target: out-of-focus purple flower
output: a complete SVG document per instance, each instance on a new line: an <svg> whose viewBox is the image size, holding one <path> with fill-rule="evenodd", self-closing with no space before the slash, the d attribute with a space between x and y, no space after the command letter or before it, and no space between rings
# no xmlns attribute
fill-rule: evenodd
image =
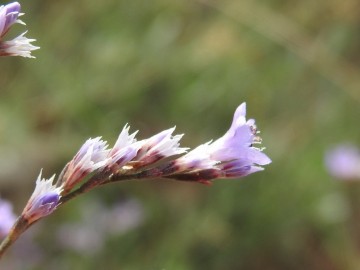
<svg viewBox="0 0 360 270"><path fill-rule="evenodd" d="M102 225L105 229L108 234L112 234L116 235L124 233L134 229L141 225L144 221L145 218L143 206L138 200L134 199L130 199L125 201L117 203L105 212L102 216Z"/></svg>
<svg viewBox="0 0 360 270"><path fill-rule="evenodd" d="M192 177L197 181L207 183L208 179L223 178L241 177L264 169L261 166L271 163L270 158L259 149L253 145L261 143L261 139L257 136L258 132L253 119L246 121L246 104L242 103L236 110L231 127L222 137L213 142L209 142L198 147L181 157L172 162L164 169L167 173L186 174L188 175L177 175L176 177L181 178L190 182Z"/></svg>
<svg viewBox="0 0 360 270"><path fill-rule="evenodd" d="M36 186L34 191L23 211L22 216L24 218L30 223L31 223L39 219L52 213L57 207L59 203L61 197L62 187L57 187L53 185L54 175L49 179L41 178L41 171L36 181Z"/></svg>
<svg viewBox="0 0 360 270"><path fill-rule="evenodd" d="M144 210L142 204L137 200L133 198L122 202L119 202L112 206L107 206L97 201L87 202L81 206L81 218L78 222L68 223L61 226L57 233L57 238L60 245L67 249L69 249L85 255L92 255L98 253L103 247L108 238L112 237L114 235L119 235L134 229L142 224L144 220ZM97 219L93 219L95 215Z"/></svg>
<svg viewBox="0 0 360 270"><path fill-rule="evenodd" d="M12 40L8 41L3 41L3 38L9 30L11 26L15 23L26 24L17 18L22 15L23 15L20 11L21 7L18 2L14 2L9 4L0 6L0 56L19 56L33 58L35 57L31 56L31 51L39 49L39 47L34 46L30 43L36 40L34 39L29 39L24 36L26 32L20 35Z"/></svg>
<svg viewBox="0 0 360 270"><path fill-rule="evenodd" d="M176 128L174 127L167 130L165 130L147 139L138 142L139 146L139 149L136 156L134 157L133 161L137 162L139 167L148 165L163 159L169 157L176 155L185 153L188 148L179 148L180 143L179 142L183 135L184 134L172 136L172 134Z"/></svg>
<svg viewBox="0 0 360 270"><path fill-rule="evenodd" d="M61 177L61 185L65 191L69 191L86 176L94 171L99 169L103 167L107 164L108 160L107 155L108 157L109 152L106 141L101 140L101 136L93 139L88 139L80 149L73 159L67 164Z"/></svg>
<svg viewBox="0 0 360 270"><path fill-rule="evenodd" d="M353 180L360 179L360 149L353 145L349 144L343 144L345 145L340 145L330 150L326 153L325 160L325 164L330 174L335 177L340 179L349 180Z"/></svg>
<svg viewBox="0 0 360 270"><path fill-rule="evenodd" d="M67 249L69 249L85 255L91 256L99 252L103 248L105 240L104 231L103 233L102 228L97 228L93 225L94 219L90 222L85 223L72 223L62 225L57 234L58 241L60 245Z"/></svg>
<svg viewBox="0 0 360 270"><path fill-rule="evenodd" d="M0 236L1 238L7 235L9 232L12 226L15 222L16 221L16 217L14 213L13 212L13 208L11 204L7 201L2 199L0 199Z"/></svg>

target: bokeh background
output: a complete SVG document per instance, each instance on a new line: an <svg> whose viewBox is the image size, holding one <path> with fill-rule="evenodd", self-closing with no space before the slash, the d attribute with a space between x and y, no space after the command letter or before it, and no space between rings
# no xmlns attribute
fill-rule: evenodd
<svg viewBox="0 0 360 270"><path fill-rule="evenodd" d="M274 160L264 171L240 180L218 180L211 187L195 184L161 180L128 182L100 188L72 201L50 216L33 226L5 256L1 269L152 269L157 270L234 269L360 269L360 183L337 182L324 169L324 154L329 147L344 141L360 144L360 34L360 3L356 0L337 1L229 0L218 1L194 0L169 1L163 0L108 0L46 1L34 0L21 2L29 37L38 39L34 44L42 48L34 53L36 59L9 57L0 59L0 196L14 203L14 210L19 214L32 192L41 167L46 178L59 171L88 137L102 136L112 145L125 124L129 123L133 130L140 130L138 138L146 138L158 132L176 125L178 133L185 133L181 146L193 147L220 136L228 129L235 109L243 101L247 101L249 118L256 118L267 154ZM15 36L25 28L17 24L10 34Z"/></svg>

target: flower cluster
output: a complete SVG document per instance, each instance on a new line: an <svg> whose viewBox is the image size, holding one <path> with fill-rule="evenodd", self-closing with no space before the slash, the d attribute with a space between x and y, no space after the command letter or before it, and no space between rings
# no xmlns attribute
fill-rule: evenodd
<svg viewBox="0 0 360 270"><path fill-rule="evenodd" d="M253 119L246 120L246 104L242 103L236 110L231 127L222 137L214 141L203 144L188 152L188 148L181 148L179 142L183 135L173 135L175 127L163 131L147 139L137 141L135 137L138 131L129 134L129 126L125 125L113 147L109 149L108 144L99 137L87 140L63 170L55 184L53 182L54 176L48 180L38 177L35 190L23 212L23 217L31 223L36 220L53 212L61 202L61 197L77 191L86 185L90 188L107 183L120 180L141 179L160 177L176 180L197 182L207 184L212 180L219 178L238 178L263 170L263 166L268 164L272 161L255 145L262 143Z"/></svg>
<svg viewBox="0 0 360 270"><path fill-rule="evenodd" d="M24 25L26 24L17 18L24 14L20 12L21 7L18 2L14 2L9 4L0 6L0 56L23 56L21 57L35 58L31 55L31 51L39 49L39 47L34 46L30 43L36 40L34 39L29 39L24 36L27 33L25 32L13 39L9 41L4 41L3 38L8 32L14 23L19 23Z"/></svg>

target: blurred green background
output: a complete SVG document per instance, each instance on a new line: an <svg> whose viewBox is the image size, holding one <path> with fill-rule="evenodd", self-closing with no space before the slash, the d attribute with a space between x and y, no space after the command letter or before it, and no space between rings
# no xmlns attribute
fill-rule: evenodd
<svg viewBox="0 0 360 270"><path fill-rule="evenodd" d="M28 34L41 49L32 53L37 59L9 57L0 59L0 195L14 203L15 211L19 214L32 192L35 180L42 167L45 178L59 172L87 138L101 136L113 145L123 125L129 123L133 131L140 130L138 138L145 138L176 125L178 133L185 133L181 146L193 147L220 136L228 129L236 107L245 100L248 106L248 117L256 119L267 153L274 162L263 171L241 180L218 180L211 186L162 180L127 182L95 190L61 207L56 213L35 225L4 257L5 269L150 269L159 270L220 269L360 269L360 184L335 181L327 174L323 164L324 153L328 147L343 141L360 142L360 52L360 5L358 0L299 1L261 0L188 1L144 0L125 1L113 0L42 1L34 0L21 2ZM85 242L97 232L109 230L93 226L104 211L120 204L128 215L120 216L120 223L136 212L140 217L122 231L100 234L101 239ZM84 247L76 249L66 245L64 239L86 231L88 226L95 227L83 235ZM78 224L80 230L72 235L65 228L70 224ZM25 28L17 24L9 34L15 36ZM129 202L136 202L136 207L128 208Z"/></svg>

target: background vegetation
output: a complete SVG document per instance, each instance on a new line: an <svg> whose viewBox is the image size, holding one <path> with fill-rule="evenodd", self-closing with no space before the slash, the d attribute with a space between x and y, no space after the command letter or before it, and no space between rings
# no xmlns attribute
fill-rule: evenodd
<svg viewBox="0 0 360 270"><path fill-rule="evenodd" d="M156 270L223 269L360 269L360 184L335 181L324 170L323 157L327 148L345 140L360 144L359 118L360 114L360 70L359 0L338 1L228 0L219 1L113 0L41 1L21 1L29 31L27 36L36 38L40 50L33 53L38 59L0 58L0 196L13 202L17 213L21 211L33 189L35 180L42 167L46 178L59 171L88 137L102 136L112 145L124 124L129 123L133 130L140 130L139 139L176 125L178 133L186 133L181 145L192 147L222 135L228 129L235 108L245 100L248 105L248 116L257 120L267 153L274 161L265 171L240 180L219 180L211 187L201 185L160 180L145 182L130 182L101 188L71 202L35 226L7 255L4 261L5 269L152 269ZM105 212L117 207L122 209L117 219L98 222ZM17 34L24 27L16 26L11 33Z"/></svg>

